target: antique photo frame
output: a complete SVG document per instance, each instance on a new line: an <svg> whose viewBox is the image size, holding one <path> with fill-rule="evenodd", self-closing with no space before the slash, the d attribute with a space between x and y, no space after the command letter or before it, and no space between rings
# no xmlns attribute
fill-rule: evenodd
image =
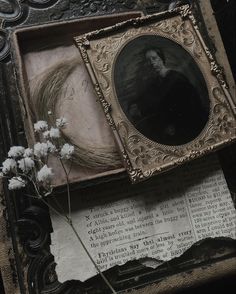
<svg viewBox="0 0 236 294"><path fill-rule="evenodd" d="M236 137L235 105L225 80L223 71L211 53L198 27L194 14L189 5L184 5L172 10L131 20L75 38L76 43L84 60L109 124L113 131L122 155L124 163L132 182L138 182L145 179L218 149L234 141ZM157 81L158 71L155 67L155 61L151 61L152 55L160 57L162 69ZM152 65L152 69L147 69L147 62ZM150 77L152 71L153 76L152 81ZM183 95L182 91L189 95Z"/></svg>

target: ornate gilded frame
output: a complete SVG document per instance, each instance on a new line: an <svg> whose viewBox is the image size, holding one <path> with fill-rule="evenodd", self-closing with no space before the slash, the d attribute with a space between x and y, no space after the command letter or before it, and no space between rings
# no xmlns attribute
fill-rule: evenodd
<svg viewBox="0 0 236 294"><path fill-rule="evenodd" d="M87 34L81 37L76 37L75 40L91 77L95 90L104 110L107 120L113 131L119 147L127 170L132 182L137 182L145 179L218 149L230 143L236 139L236 108L227 86L222 68L218 65L201 34L195 18L194 14L189 5L184 5L172 10L160 13L127 21L114 26ZM207 86L210 103L208 121L197 137L190 141L181 145L164 145L149 139L138 131L132 124L122 110L114 81L114 69L119 55L125 46L137 38L145 35L153 35L167 39L179 45L190 54L202 73Z"/></svg>

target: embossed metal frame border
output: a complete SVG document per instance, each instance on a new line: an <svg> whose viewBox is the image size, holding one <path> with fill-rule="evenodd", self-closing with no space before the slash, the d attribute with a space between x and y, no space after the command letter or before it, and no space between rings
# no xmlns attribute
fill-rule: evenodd
<svg viewBox="0 0 236 294"><path fill-rule="evenodd" d="M223 70L217 63L204 40L198 27L194 14L189 5L184 5L173 10L127 21L104 29L89 33L81 37L76 37L75 41L80 51L94 85L95 90L103 108L108 122L113 131L122 155L124 163L132 182L135 183L167 170L218 149L230 143L236 139L236 108L225 81ZM114 88L112 81L112 69L115 62L114 61L119 53L119 49L135 37L137 37L150 30L160 36L168 38L179 44L190 53L202 71L204 69L204 78L208 88L210 103L210 114L208 122L206 126L198 137L192 141L186 144L177 146L168 146L159 144L146 138L133 128L129 128L129 120L119 111ZM100 63L99 68L95 66L95 61L97 54L92 53L92 49L98 50L101 45L108 55L102 59L102 66ZM193 39L188 49L185 43L184 32L187 28ZM160 31L159 27L160 21L165 28L165 22L170 25L173 30L168 35L168 31ZM113 37L119 37L119 43L114 41L105 43ZM174 21L178 21L182 31L176 26L174 29ZM108 84L106 90L101 79L105 79ZM101 70L106 63L109 67L103 72ZM145 156L149 162L144 164L142 160ZM139 154L133 152L134 149L140 149ZM138 164L135 162L137 158L140 159ZM120 33L121 31L125 33L121 37ZM197 54L195 50L200 50Z"/></svg>

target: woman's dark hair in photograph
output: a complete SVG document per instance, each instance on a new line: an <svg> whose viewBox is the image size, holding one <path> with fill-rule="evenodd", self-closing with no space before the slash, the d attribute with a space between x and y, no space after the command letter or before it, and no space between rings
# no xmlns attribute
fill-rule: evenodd
<svg viewBox="0 0 236 294"><path fill-rule="evenodd" d="M147 53L149 51L155 51L162 60L165 66L166 60L166 58L164 53L162 49L157 47L148 47L150 48L145 48L145 50L143 50L143 55L145 59L146 52Z"/></svg>

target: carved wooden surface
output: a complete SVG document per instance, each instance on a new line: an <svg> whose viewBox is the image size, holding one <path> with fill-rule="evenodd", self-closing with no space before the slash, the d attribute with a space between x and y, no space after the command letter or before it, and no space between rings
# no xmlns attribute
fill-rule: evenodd
<svg viewBox="0 0 236 294"><path fill-rule="evenodd" d="M73 19L87 15L95 15L139 9L150 12L161 10L166 7L170 1L159 1L145 0L141 1L129 0L99 0L95 1L85 0L0 0L0 99L1 103L0 112L0 161L2 161L11 145L26 145L22 119L19 109L19 94L15 77L14 65L10 53L10 35L13 30L24 26L41 24L59 20ZM8 259L15 293L19 293L18 286L21 293L67 294L94 293L110 293L104 288L102 280L98 276L84 283L77 281L68 281L63 284L59 283L56 277L54 260L49 250L50 240L50 233L52 229L48 211L43 205L36 201L32 201L20 193L10 194L4 189L4 199L1 191L1 200L4 207L2 211L2 217L6 222L6 239L11 240L12 247L8 249ZM235 242L230 241L225 244L225 240L218 240L214 243L205 241L197 244L177 261L164 265L156 271L145 268L137 262L132 262L121 267L116 267L107 272L107 277L112 278L114 287L120 290L144 286L149 281L149 283L162 280L164 275L169 275L174 272L181 272L198 265L203 265L216 257L222 259L232 256L234 252ZM127 270L129 274L129 279L127 283Z"/></svg>

